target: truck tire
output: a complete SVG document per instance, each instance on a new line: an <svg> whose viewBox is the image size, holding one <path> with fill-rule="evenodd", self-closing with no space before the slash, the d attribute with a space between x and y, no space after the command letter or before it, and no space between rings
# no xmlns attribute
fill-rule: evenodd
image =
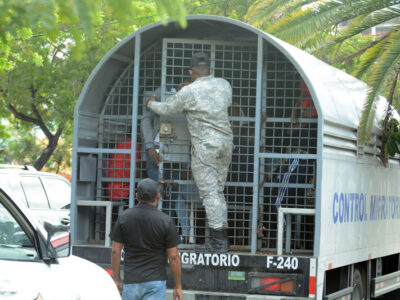
<svg viewBox="0 0 400 300"><path fill-rule="evenodd" d="M353 287L352 300L365 300L366 298L366 290L365 277L363 278L361 274L362 274L358 268L355 268L353 274Z"/></svg>

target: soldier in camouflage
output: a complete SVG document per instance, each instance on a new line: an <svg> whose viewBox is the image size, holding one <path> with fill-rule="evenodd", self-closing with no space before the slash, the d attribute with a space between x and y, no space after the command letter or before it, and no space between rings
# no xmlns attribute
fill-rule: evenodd
<svg viewBox="0 0 400 300"><path fill-rule="evenodd" d="M192 143L192 173L205 207L211 234L210 242L204 245L198 246L196 250L204 252L227 252L229 247L227 232L227 204L223 193L229 167L231 160L233 144L233 135L228 116L228 108L232 102L232 90L229 82L221 78L214 78L211 74L209 57L203 53L197 53L192 58L189 72L194 81L164 102L154 102L155 98L147 99L147 108L162 116L166 116L182 112L185 114Z"/></svg>

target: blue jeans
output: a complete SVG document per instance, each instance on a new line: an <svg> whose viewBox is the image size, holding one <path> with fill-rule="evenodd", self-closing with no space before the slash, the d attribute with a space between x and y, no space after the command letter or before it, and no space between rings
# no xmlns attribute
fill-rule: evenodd
<svg viewBox="0 0 400 300"><path fill-rule="evenodd" d="M165 194L164 200L162 204L162 211L171 217L175 214L178 220L179 226L181 229L181 235L188 237L190 236L190 226L189 211L187 207L185 198L183 194L181 193L182 189L185 185L181 185L173 184L169 192Z"/></svg>
<svg viewBox="0 0 400 300"><path fill-rule="evenodd" d="M174 211L175 212L179 225L181 228L181 234L184 236L190 236L190 231L189 212L186 205L186 202L183 197L179 194L177 186L173 186L171 192L170 199L162 202L162 211L171 217ZM158 166L154 165L151 160L147 150L145 151L146 157L146 161L147 171L148 177L157 182L159 178ZM171 176L167 176L167 172L164 173L164 179L176 179L177 175L174 173L178 173L173 171L172 174L174 174L172 178L168 178Z"/></svg>
<svg viewBox="0 0 400 300"><path fill-rule="evenodd" d="M158 170L158 166L154 165L151 160L147 150L145 150L146 162L146 166L148 178L149 178L157 182L158 182L158 176L159 178Z"/></svg>
<svg viewBox="0 0 400 300"><path fill-rule="evenodd" d="M130 284L124 284L122 294L122 300L158 300L165 299L166 295L166 280L162 281L153 281L140 283Z"/></svg>

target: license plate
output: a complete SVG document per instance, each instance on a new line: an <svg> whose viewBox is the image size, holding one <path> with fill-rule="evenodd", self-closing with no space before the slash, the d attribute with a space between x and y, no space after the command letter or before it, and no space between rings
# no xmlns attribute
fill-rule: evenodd
<svg viewBox="0 0 400 300"><path fill-rule="evenodd" d="M271 256L267 256L266 268L268 269L279 270L297 270L299 266L299 261L297 257Z"/></svg>

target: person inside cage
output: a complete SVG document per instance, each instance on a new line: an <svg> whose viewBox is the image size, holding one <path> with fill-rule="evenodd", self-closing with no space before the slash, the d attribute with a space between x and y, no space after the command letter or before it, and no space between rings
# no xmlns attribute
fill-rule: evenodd
<svg viewBox="0 0 400 300"><path fill-rule="evenodd" d="M286 149L286 153L291 153L297 149L301 149L312 155L316 152L317 136L316 137L317 129L317 124L316 119L318 115L309 90L303 79L298 84L298 88L300 95L296 101L291 114L291 120L286 129L282 144Z"/></svg>
<svg viewBox="0 0 400 300"><path fill-rule="evenodd" d="M301 80L298 85L298 88L300 92L300 97L296 101L295 106L292 112L291 119L291 129L298 129L307 126L307 123L301 121L300 119L302 118L306 119L318 117L317 111L313 102L311 96L310 92L305 82Z"/></svg>
<svg viewBox="0 0 400 300"><path fill-rule="evenodd" d="M294 157L289 159L283 159L272 181L282 184L276 191L275 205L277 209L283 204L293 207L299 207L304 208L308 204L304 201L307 196L309 196L308 189L303 186L313 181L314 170L312 160L308 159ZM291 154L307 154L306 150L296 149ZM294 186L298 184L298 188Z"/></svg>
<svg viewBox="0 0 400 300"><path fill-rule="evenodd" d="M160 117L151 110L145 110L141 122L141 134L145 151L147 176L157 182L159 181L159 164L161 160L158 152L160 143L159 133L160 125ZM167 215L171 216L176 215L181 233L181 239L183 243L189 243L190 239L190 226L189 211L186 204L187 192L186 193L187 188L181 187L177 184L171 183L167 183L163 185L163 194L162 209ZM181 179L178 171L167 167L168 163L164 165L163 180L172 181ZM170 91L172 92L176 92L186 85L190 84L190 82L184 81ZM152 95L159 101L161 100L161 88L157 88ZM187 168L189 166L182 166Z"/></svg>
<svg viewBox="0 0 400 300"><path fill-rule="evenodd" d="M131 153L111 153L108 159L107 166L107 177L113 180L108 182L106 192L107 195L111 201L118 201L129 200L129 183L131 164ZM131 149L132 142L130 136L116 143L115 149ZM136 145L136 171L139 168L141 159L141 147L138 142Z"/></svg>

